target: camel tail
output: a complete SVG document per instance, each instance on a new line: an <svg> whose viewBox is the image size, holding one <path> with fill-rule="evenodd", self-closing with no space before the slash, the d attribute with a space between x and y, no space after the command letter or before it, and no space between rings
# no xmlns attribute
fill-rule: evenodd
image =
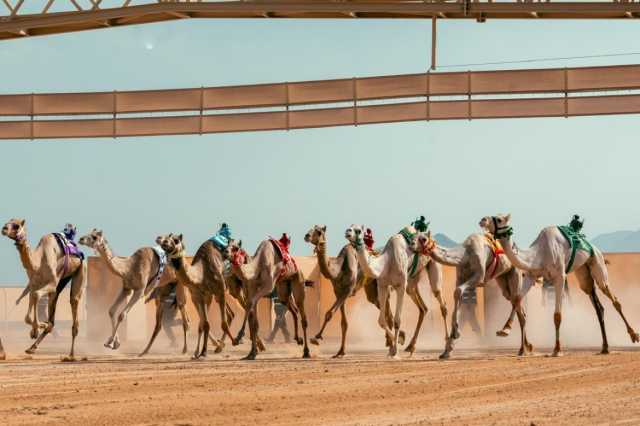
<svg viewBox="0 0 640 426"><path fill-rule="evenodd" d="M605 257L604 261L605 265L609 265L612 263L607 259Z"/></svg>

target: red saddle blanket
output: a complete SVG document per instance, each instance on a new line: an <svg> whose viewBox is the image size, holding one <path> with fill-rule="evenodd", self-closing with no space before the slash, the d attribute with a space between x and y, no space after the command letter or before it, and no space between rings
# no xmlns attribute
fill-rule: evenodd
<svg viewBox="0 0 640 426"><path fill-rule="evenodd" d="M282 258L283 263L283 267L280 272L277 281L279 281L285 276L289 275L294 272L298 272L298 268L296 262L290 254L286 246L279 241L271 237L270 236L269 240L273 245L276 250Z"/></svg>

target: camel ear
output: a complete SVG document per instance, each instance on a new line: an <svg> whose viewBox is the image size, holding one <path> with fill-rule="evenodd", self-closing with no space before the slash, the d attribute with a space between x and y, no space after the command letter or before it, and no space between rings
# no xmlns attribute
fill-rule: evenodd
<svg viewBox="0 0 640 426"><path fill-rule="evenodd" d="M326 232L327 227L325 224L322 228L323 232Z"/></svg>
<svg viewBox="0 0 640 426"><path fill-rule="evenodd" d="M509 221L511 217L511 216L510 212L509 214L507 214L504 218L505 221Z"/></svg>
<svg viewBox="0 0 640 426"><path fill-rule="evenodd" d="M431 239L432 235L431 230L430 230L428 231L427 232L427 238L430 239Z"/></svg>
<svg viewBox="0 0 640 426"><path fill-rule="evenodd" d="M95 233L100 237L104 236L103 235L103 231L101 230L99 230Z"/></svg>
<svg viewBox="0 0 640 426"><path fill-rule="evenodd" d="M239 240L238 245L239 248L243 247L242 246L242 240Z"/></svg>
<svg viewBox="0 0 640 426"><path fill-rule="evenodd" d="M20 226L23 227L24 227L25 223L26 225L26 220L24 219L22 219L20 223Z"/></svg>
<svg viewBox="0 0 640 426"><path fill-rule="evenodd" d="M178 237L178 238L182 243L183 238L183 234L179 234Z"/></svg>

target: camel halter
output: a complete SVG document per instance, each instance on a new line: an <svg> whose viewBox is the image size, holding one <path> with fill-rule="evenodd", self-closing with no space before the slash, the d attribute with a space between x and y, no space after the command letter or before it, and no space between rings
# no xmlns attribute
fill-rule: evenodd
<svg viewBox="0 0 640 426"><path fill-rule="evenodd" d="M513 235L513 231L512 227L508 225L506 226L499 227L497 222L497 218L494 216L492 216L492 220L494 225L495 233L494 235L496 239L499 239L512 236Z"/></svg>
<svg viewBox="0 0 640 426"><path fill-rule="evenodd" d="M232 264L237 267L245 263L246 257L247 255L245 250L243 249L238 249L234 254L232 260Z"/></svg>

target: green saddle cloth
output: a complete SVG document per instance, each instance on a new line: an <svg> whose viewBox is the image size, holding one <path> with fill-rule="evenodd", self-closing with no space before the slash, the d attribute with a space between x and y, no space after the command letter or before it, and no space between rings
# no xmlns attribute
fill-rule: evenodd
<svg viewBox="0 0 640 426"><path fill-rule="evenodd" d="M582 250L590 254L588 255L593 257L594 253L593 246L587 240L585 235L578 232L569 226L560 225L562 226L557 226L559 230L567 240L571 247L571 253L569 261L567 265L565 273L568 273L571 269L575 260L575 255L578 250Z"/></svg>

